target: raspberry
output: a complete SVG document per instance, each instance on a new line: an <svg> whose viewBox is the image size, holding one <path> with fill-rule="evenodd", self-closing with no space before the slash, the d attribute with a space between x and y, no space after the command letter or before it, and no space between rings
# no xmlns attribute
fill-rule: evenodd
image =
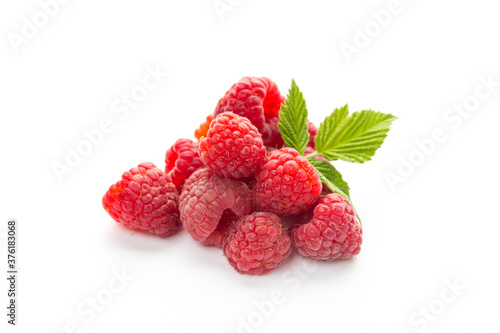
<svg viewBox="0 0 500 333"><path fill-rule="evenodd" d="M176 187L180 191L185 180L196 170L203 166L198 154L199 144L198 142L194 142L189 139L179 139L174 144L174 145L167 150L165 160L166 167L165 168L165 173L169 176Z"/></svg>
<svg viewBox="0 0 500 333"><path fill-rule="evenodd" d="M279 111L284 100L276 84L268 78L264 77L259 78L255 77L244 77L233 85L219 101L213 113L214 117L223 112L233 112L241 116L247 117L257 128L263 136L263 140L266 145L274 146L272 144L276 139L275 134L277 131L277 123L279 116Z"/></svg>
<svg viewBox="0 0 500 333"><path fill-rule="evenodd" d="M195 138L199 140L206 136L211 122L213 120L213 116L211 115L210 115L206 117L206 121L200 125L200 127L196 130L195 131Z"/></svg>
<svg viewBox="0 0 500 333"><path fill-rule="evenodd" d="M260 167L265 156L266 152L261 136L256 128L247 118L239 116L233 113L224 113L217 116L211 123L206 137L200 141L199 154L202 161L208 168L222 175L237 178L249 177L255 174Z"/></svg>
<svg viewBox="0 0 500 333"><path fill-rule="evenodd" d="M265 159L261 169L257 175L257 180L253 188L254 205L260 210L272 212L278 215L294 215L306 210L312 205L320 194L322 189L322 184L312 165L293 148L283 148L271 152Z"/></svg>
<svg viewBox="0 0 500 333"><path fill-rule="evenodd" d="M362 242L362 228L355 215L354 210L349 201L337 193L327 195L320 200L314 211L312 219L307 223L299 226L295 225L290 227L292 241L301 255L317 260L329 260L350 259L359 253Z"/></svg>
<svg viewBox="0 0 500 333"><path fill-rule="evenodd" d="M277 150L276 148L269 146L265 146L266 150L266 155L267 155L273 151Z"/></svg>
<svg viewBox="0 0 500 333"><path fill-rule="evenodd" d="M230 210L226 209L223 213L220 219L216 229L201 243L208 246L212 245L221 248L225 237L228 231L231 229L238 219L238 216Z"/></svg>
<svg viewBox="0 0 500 333"><path fill-rule="evenodd" d="M179 219L178 202L178 194L174 185L166 175L158 168L153 163L145 162L136 167L129 170L122 175L122 179L115 184L111 185L109 189L103 197L102 202L104 208L116 222L135 230L143 230L157 235L161 237L165 237L175 233L180 229L181 223Z"/></svg>
<svg viewBox="0 0 500 333"><path fill-rule="evenodd" d="M316 136L318 132L318 128L311 122L308 120L307 119L309 138L310 138L309 141L308 146L314 148L315 150L315 143L314 139Z"/></svg>
<svg viewBox="0 0 500 333"><path fill-rule="evenodd" d="M223 249L224 255L228 258L229 262L239 273L253 275L261 275L275 268L289 256L291 251L291 242L289 236L283 228L279 217L275 214L262 212L257 212L241 218L230 231L224 241Z"/></svg>
<svg viewBox="0 0 500 333"><path fill-rule="evenodd" d="M279 149L286 145L285 144L278 127L279 117L273 118L275 117L268 119L268 124L264 129L262 133L266 146L272 147L276 149Z"/></svg>
<svg viewBox="0 0 500 333"><path fill-rule="evenodd" d="M180 217L183 224L187 230L196 241L203 242L215 232L223 215L226 210L230 210L238 217L249 214L252 210L251 192L246 184L238 180L225 178L216 174L205 167L194 172L186 181L181 194L179 203Z"/></svg>
<svg viewBox="0 0 500 333"><path fill-rule="evenodd" d="M305 156L318 152L315 149L309 146L306 146L304 150L304 156Z"/></svg>

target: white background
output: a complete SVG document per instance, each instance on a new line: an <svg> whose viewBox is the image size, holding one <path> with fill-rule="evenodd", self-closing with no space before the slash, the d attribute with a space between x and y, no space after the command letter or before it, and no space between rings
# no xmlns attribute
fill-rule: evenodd
<svg viewBox="0 0 500 333"><path fill-rule="evenodd" d="M375 25L372 13L387 9L391 1L298 1L232 0L231 10L219 16L211 1L68 1L33 35L16 48L11 42L12 35L22 36L23 26L42 10L37 0L3 1L0 6L0 100L1 250L2 272L6 270L5 224L10 217L19 219L19 265L18 326L6 325L7 283L3 277L0 284L2 332L63 332L75 323L78 332L345 332L462 332L499 333L499 274L498 160L500 89L498 85L464 118L444 119L453 106L474 101L476 89L488 94L479 77L500 82L498 32L500 28L497 3L486 0L464 1L402 1L386 26ZM163 168L164 151L180 137L189 137L231 85L245 75L271 77L285 94L293 77L306 96L310 118L317 124L336 107L348 103L351 111L370 108L399 116L385 143L372 160L364 164L335 163L352 189L351 194L364 223L364 242L358 259L347 262L309 264L297 254L273 272L261 277L238 275L229 265L219 249L202 247L184 231L165 239L127 230L111 220L101 207L101 196L127 169L148 160ZM60 182L53 168L54 162L65 163L68 152L86 139L82 132L93 130L107 117L115 126ZM142 83L148 66L170 73L130 114L113 112L113 103ZM418 164L392 188L386 180L388 171L397 176L401 161L411 159ZM442 129L446 138L423 156L415 142L429 140L436 129ZM109 299L108 283L116 287L113 273L124 270L132 279ZM97 296L108 303L92 316L86 301ZM341 50L342 42L361 47L348 59ZM367 45L360 44L358 29L372 28ZM273 291L282 294L279 304L269 305ZM454 293L448 285L461 285ZM429 308L429 317L419 314Z"/></svg>

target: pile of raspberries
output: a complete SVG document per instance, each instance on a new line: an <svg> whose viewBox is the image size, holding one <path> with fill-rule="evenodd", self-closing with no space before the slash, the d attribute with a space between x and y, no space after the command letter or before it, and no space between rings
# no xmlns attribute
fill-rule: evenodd
<svg viewBox="0 0 500 333"><path fill-rule="evenodd" d="M123 174L121 180L111 186L102 199L103 207L115 221L131 229L144 231L165 237L176 234L183 226L194 240L206 246L220 247L234 269L243 274L260 275L272 270L288 258L293 248L309 259L331 261L351 258L359 253L362 240L362 228L349 201L339 194L331 192L320 180L313 166L293 148L286 147L278 129L279 112L284 99L275 83L268 78L244 77L230 88L216 106L215 110L195 132L196 141L189 139L179 139L166 152L164 171L149 162L142 163ZM306 153L314 153L314 138L318 129L308 121L310 138Z"/></svg>

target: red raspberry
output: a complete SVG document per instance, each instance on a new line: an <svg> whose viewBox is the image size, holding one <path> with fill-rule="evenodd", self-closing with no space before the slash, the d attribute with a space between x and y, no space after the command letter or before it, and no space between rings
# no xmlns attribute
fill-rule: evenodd
<svg viewBox="0 0 500 333"><path fill-rule="evenodd" d="M223 244L223 240L228 232L233 226L237 221L239 217L230 210L226 209L223 213L220 219L216 229L201 243L208 246L212 245L221 248Z"/></svg>
<svg viewBox="0 0 500 333"><path fill-rule="evenodd" d="M219 176L209 169L203 168L196 171L186 180L180 197L179 206L181 220L185 227L194 239L199 242L205 242L217 228L225 210L230 210L238 217L249 214L252 210L251 192L246 184L238 180L230 179Z"/></svg>
<svg viewBox="0 0 500 333"><path fill-rule="evenodd" d="M266 150L266 155L267 155L273 151L277 150L276 148L269 146L265 146Z"/></svg>
<svg viewBox="0 0 500 333"><path fill-rule="evenodd" d="M196 130L195 131L195 138L199 140L206 136L211 122L213 120L213 116L211 115L210 115L206 117L206 121L200 125L200 127Z"/></svg>
<svg viewBox="0 0 500 333"><path fill-rule="evenodd" d="M180 229L181 223L179 219L178 202L178 194L174 185L166 175L158 168L153 163L145 162L136 167L129 170L122 175L122 179L110 187L103 197L102 202L104 208L116 222L135 230L141 230L156 234L161 237L165 237L175 233Z"/></svg>
<svg viewBox="0 0 500 333"><path fill-rule="evenodd" d="M275 268L288 257L291 251L291 242L289 236L283 228L279 217L275 214L262 212L257 212L241 218L230 231L224 241L223 249L224 255L228 258L229 262L239 273L253 275L261 275Z"/></svg>
<svg viewBox="0 0 500 333"><path fill-rule="evenodd" d="M185 180L196 170L203 166L198 154L199 144L198 142L194 142L189 139L179 139L174 144L174 145L167 150L165 160L166 165L165 169L165 173L169 176L176 187L180 191Z"/></svg>
<svg viewBox="0 0 500 333"><path fill-rule="evenodd" d="M253 189L254 203L257 208L263 211L269 211L279 215L294 215L306 210L312 205L320 194L322 189L322 184L312 165L293 148L282 148L282 149L271 152L265 159L261 169L257 175L257 179Z"/></svg>
<svg viewBox="0 0 500 333"><path fill-rule="evenodd" d="M199 154L202 161L208 168L222 175L237 178L249 177L255 174L260 167L265 156L266 152L261 136L256 127L246 118L229 112L218 115L212 122L206 137L200 141Z"/></svg>
<svg viewBox="0 0 500 333"><path fill-rule="evenodd" d="M264 77L259 78L255 77L244 77L233 85L219 101L213 113L214 117L223 112L233 112L241 116L247 117L257 128L263 136L263 140L266 145L274 146L270 144L276 140L275 135L277 128L277 123L279 116L279 111L284 100L276 84L268 78Z"/></svg>
<svg viewBox="0 0 500 333"><path fill-rule="evenodd" d="M263 138L265 138L264 142L265 142L266 146L272 147L276 149L279 149L286 145L285 144L278 127L279 117L273 118L275 117L268 119L268 124L264 129L262 132Z"/></svg>
<svg viewBox="0 0 500 333"><path fill-rule="evenodd" d="M315 149L309 146L306 146L304 152L304 156L305 156L318 152Z"/></svg>
<svg viewBox="0 0 500 333"><path fill-rule="evenodd" d="M307 119L309 138L310 138L309 141L308 146L314 148L315 150L315 143L314 139L316 136L318 132L318 128L311 122L308 120Z"/></svg>
<svg viewBox="0 0 500 333"><path fill-rule="evenodd" d="M325 196L318 204L314 210L314 214L312 220L308 223L299 226L295 225L290 228L292 236L292 241L301 255L317 260L329 260L350 259L359 253L362 242L362 228L355 215L354 210L349 201L337 193L333 193Z"/></svg>

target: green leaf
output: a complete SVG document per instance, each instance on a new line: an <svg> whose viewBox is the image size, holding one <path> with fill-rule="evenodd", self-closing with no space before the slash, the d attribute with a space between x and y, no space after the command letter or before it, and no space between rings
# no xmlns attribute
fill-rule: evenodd
<svg viewBox="0 0 500 333"><path fill-rule="evenodd" d="M278 128L286 145L286 146L296 149L302 156L309 141L309 137L307 120L308 113L303 95L292 78L292 83L285 101L280 110Z"/></svg>
<svg viewBox="0 0 500 333"><path fill-rule="evenodd" d="M333 139L335 134L338 129L339 125L348 115L348 103L346 105L340 108L335 109L330 116L326 117L324 121L320 125L317 135L315 138L315 143L317 147L324 147L329 145Z"/></svg>
<svg viewBox="0 0 500 333"><path fill-rule="evenodd" d="M308 160L315 169L321 181L327 185L330 190L341 195L346 198L350 201L349 187L347 183L343 180L342 176L331 163L325 161L317 160L313 158L308 158Z"/></svg>
<svg viewBox="0 0 500 333"><path fill-rule="evenodd" d="M370 110L364 110L359 112L355 112L349 117L347 117L348 111L347 105L339 109L336 109L320 126L315 140L317 152L321 155L330 160L342 160L350 162L361 163L371 160L377 150L383 143L392 123L397 117L390 114L386 114Z"/></svg>

